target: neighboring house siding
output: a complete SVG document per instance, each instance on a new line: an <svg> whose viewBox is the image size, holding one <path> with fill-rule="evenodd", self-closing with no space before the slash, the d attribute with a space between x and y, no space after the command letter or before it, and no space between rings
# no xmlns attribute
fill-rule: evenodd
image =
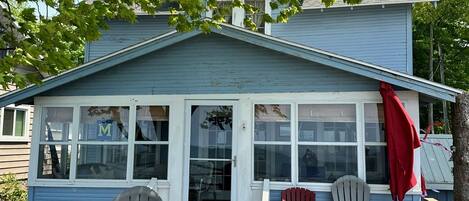
<svg viewBox="0 0 469 201"><path fill-rule="evenodd" d="M291 18L287 24L272 24L272 35L281 38L291 41L337 53L343 55L411 74L412 74L412 55L411 4L404 4L402 5L387 5L383 8L380 6L371 6L347 8L336 8L305 10L300 14Z"/></svg>
<svg viewBox="0 0 469 201"><path fill-rule="evenodd" d="M110 53L127 47L136 43L141 42L147 39L167 32L171 30L168 24L168 16L138 16L137 21L133 25L127 22L121 21L109 21L109 29L103 32L101 38L97 41L87 44L86 48L86 52L85 59L88 61L92 60Z"/></svg>
<svg viewBox="0 0 469 201"><path fill-rule="evenodd" d="M283 92L326 92L349 91L378 91L378 81L370 79L350 73L283 54L213 33L209 35L200 35L174 45L138 58L54 89L40 96L70 96L93 95L137 95L170 94L244 93Z"/></svg>
<svg viewBox="0 0 469 201"><path fill-rule="evenodd" d="M32 130L33 108L32 106L28 106L29 116L28 125L26 125L26 134L28 137L26 141L11 141L5 140L0 137L0 175L8 173L12 173L16 174L17 178L22 179L26 179L28 175L29 163L30 146L30 142ZM8 91L1 90L0 94L6 93ZM0 114L0 122L3 118Z"/></svg>
<svg viewBox="0 0 469 201"><path fill-rule="evenodd" d="M331 192L316 192L316 201L333 201ZM389 194L372 194L370 198L370 201L381 201L392 200L391 195ZM280 201L281 199L281 191L277 190L278 191L271 191L270 194L270 201ZM420 201L420 195L407 195L404 201Z"/></svg>

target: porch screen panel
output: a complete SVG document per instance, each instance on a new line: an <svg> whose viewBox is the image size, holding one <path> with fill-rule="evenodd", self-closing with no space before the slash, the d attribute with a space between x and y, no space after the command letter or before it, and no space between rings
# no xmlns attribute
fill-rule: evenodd
<svg viewBox="0 0 469 201"><path fill-rule="evenodd" d="M340 177L346 175L358 175L357 154L357 132L356 109L355 104L298 104L298 174L299 182L316 182L331 183Z"/></svg>
<svg viewBox="0 0 469 201"><path fill-rule="evenodd" d="M389 166L387 158L387 153L386 140L384 120L384 111L382 103L368 103L364 104L365 124L365 154L366 182L372 184L389 184Z"/></svg>
<svg viewBox="0 0 469 201"><path fill-rule="evenodd" d="M40 135L37 177L43 179L69 179L69 174L70 168L72 127L73 111L73 107L43 107L41 115L41 126Z"/></svg>
<svg viewBox="0 0 469 201"><path fill-rule="evenodd" d="M254 179L257 181L261 181L264 179L269 179L273 181L291 182L291 138L292 134L291 129L291 105L287 104L256 104L254 107L255 122L254 123Z"/></svg>
<svg viewBox="0 0 469 201"><path fill-rule="evenodd" d="M166 180L167 178L168 165L169 127L169 106L137 106L135 143L133 179L146 179L157 178L160 180Z"/></svg>

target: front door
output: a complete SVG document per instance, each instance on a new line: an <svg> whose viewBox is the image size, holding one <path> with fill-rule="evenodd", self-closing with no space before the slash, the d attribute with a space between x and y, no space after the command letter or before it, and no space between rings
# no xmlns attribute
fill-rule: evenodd
<svg viewBox="0 0 469 201"><path fill-rule="evenodd" d="M187 201L226 201L235 200L234 195L235 179L234 175L236 166L235 146L236 124L235 114L236 108L236 102L230 101L188 101L186 111L186 144L185 148L188 149L186 160L186 173L185 180Z"/></svg>

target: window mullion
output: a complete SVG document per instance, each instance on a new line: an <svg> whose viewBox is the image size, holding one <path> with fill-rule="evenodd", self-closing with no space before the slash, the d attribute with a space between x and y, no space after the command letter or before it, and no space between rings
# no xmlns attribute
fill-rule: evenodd
<svg viewBox="0 0 469 201"><path fill-rule="evenodd" d="M76 178L77 159L78 155L78 143L79 123L80 111L80 107L78 106L74 106L73 111L72 129L72 133L70 133L72 136L72 141L71 146L72 146L70 166L70 176L69 176L71 181L74 182ZM63 140L67 140L69 139L65 139Z"/></svg>
<svg viewBox="0 0 469 201"><path fill-rule="evenodd" d="M366 181L366 171L365 152L365 128L364 124L365 120L364 113L364 105L365 104L361 103L356 104L356 105L357 133L357 144L358 142L357 153L358 177Z"/></svg>
<svg viewBox="0 0 469 201"><path fill-rule="evenodd" d="M126 176L128 181L132 181L133 179L134 160L135 142L136 122L136 113L137 113L135 104L131 104L130 106L129 115L129 128L128 143L127 172Z"/></svg>
<svg viewBox="0 0 469 201"><path fill-rule="evenodd" d="M292 183L296 185L298 184L298 170L299 170L297 153L298 151L298 134L297 136L298 130L298 117L297 113L298 109L298 104L294 103L291 108L292 108L291 113L291 140L292 140L291 147L292 169Z"/></svg>
<svg viewBox="0 0 469 201"><path fill-rule="evenodd" d="M16 117L17 109L13 109L13 113L12 126L13 124L12 129L12 131L11 136L14 137L16 136Z"/></svg>

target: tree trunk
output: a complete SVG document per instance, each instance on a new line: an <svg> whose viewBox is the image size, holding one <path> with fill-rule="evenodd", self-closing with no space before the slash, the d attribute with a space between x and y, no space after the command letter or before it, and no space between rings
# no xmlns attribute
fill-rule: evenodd
<svg viewBox="0 0 469 201"><path fill-rule="evenodd" d="M455 152L453 154L454 166L453 170L454 180L454 200L461 201L469 201L469 134L469 93L465 92L457 97L456 102L453 107L453 119L452 123L453 127L452 129L453 135L453 144L455 148Z"/></svg>

